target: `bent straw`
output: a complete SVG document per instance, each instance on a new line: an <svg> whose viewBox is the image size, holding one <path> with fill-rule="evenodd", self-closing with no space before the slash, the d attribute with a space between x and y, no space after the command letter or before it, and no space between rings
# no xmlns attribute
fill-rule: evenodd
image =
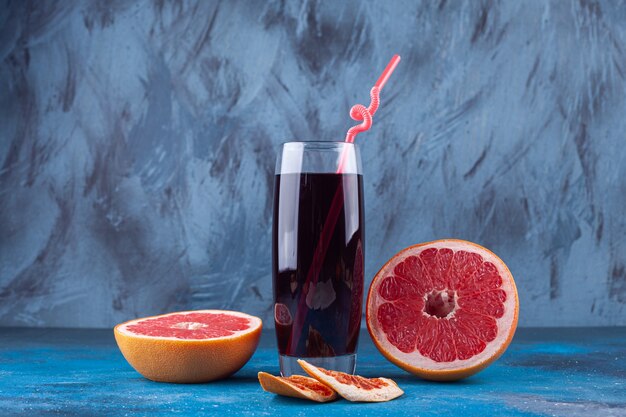
<svg viewBox="0 0 626 417"><path fill-rule="evenodd" d="M396 54L392 58L370 91L370 104L367 108L361 104L354 105L350 111L350 115L353 120L362 121L361 124L351 127L348 131L346 135L345 141L349 143L353 143L357 135L362 132L369 130L373 122L373 117L378 108L380 103L379 96L380 92L383 88L400 61L401 57ZM342 173L344 167L347 149L345 147L340 158L337 173Z"/></svg>
<svg viewBox="0 0 626 417"><path fill-rule="evenodd" d="M330 206L328 215L320 236L303 288L307 287L309 291L313 291L318 280L318 270L324 260L328 247L342 208L344 199L342 187L338 187ZM396 54L392 58L370 92L371 102L368 108L360 104L353 106L350 111L350 116L355 120L364 122L349 129L346 135L346 142L352 143L358 133L368 130L372 124L372 117L380 105L379 94L400 61L400 56ZM298 343L306 316L305 307L305 296L301 296L299 301L286 351L288 355L293 345ZM336 173L343 174L344 166L347 155L347 147L343 148Z"/></svg>

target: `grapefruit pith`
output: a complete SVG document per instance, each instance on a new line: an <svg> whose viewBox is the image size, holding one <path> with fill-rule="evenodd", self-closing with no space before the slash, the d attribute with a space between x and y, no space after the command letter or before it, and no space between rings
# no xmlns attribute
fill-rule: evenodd
<svg viewBox="0 0 626 417"><path fill-rule="evenodd" d="M446 239L415 245L401 251L385 264L374 278L369 290L366 306L366 320L369 332L376 346L386 358L398 366L422 378L433 380L455 380L475 374L493 362L505 351L513 337L517 325L519 305L516 287L512 275L503 261L493 253L482 246L464 240Z"/></svg>
<svg viewBox="0 0 626 417"><path fill-rule="evenodd" d="M261 333L262 321L257 317L238 312L219 310L200 310L173 313L133 320L117 325L114 329L115 338L124 357L135 370L148 379L161 382L186 383L206 382L227 377L239 370L250 358L256 349Z"/></svg>

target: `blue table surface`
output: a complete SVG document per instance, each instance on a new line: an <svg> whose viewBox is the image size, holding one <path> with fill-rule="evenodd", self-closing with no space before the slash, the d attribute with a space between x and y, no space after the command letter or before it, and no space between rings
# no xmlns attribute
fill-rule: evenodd
<svg viewBox="0 0 626 417"><path fill-rule="evenodd" d="M205 384L187 385L157 383L144 379L128 365L117 348L111 330L24 329L0 328L0 415L70 415L74 416L107 415L251 415L327 416L340 414L361 415L433 416L438 415L486 416L494 415L523 416L626 416L626 328L524 329L520 329L505 355L483 372L465 380L452 383L437 383L420 380L387 362L372 345L366 330L361 333L357 373L368 377L383 376L392 378L405 390L405 395L389 403L352 403L342 400L327 404L319 404L267 394L258 385L256 374L260 370L278 374L277 357L273 332L264 331L259 348L245 367L229 379Z"/></svg>

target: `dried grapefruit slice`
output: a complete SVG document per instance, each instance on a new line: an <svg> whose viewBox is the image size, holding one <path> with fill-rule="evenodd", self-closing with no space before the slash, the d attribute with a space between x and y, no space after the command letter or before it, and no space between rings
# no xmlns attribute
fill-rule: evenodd
<svg viewBox="0 0 626 417"><path fill-rule="evenodd" d="M432 380L455 380L469 376L485 368L499 357L507 348L514 334L517 325L519 308L517 290L512 276L504 262L490 251L479 245L464 240L446 239L416 245L408 248L395 255L375 276L369 290L366 306L366 320L369 332L376 346L386 358L398 366L418 376Z"/></svg>
<svg viewBox="0 0 626 417"><path fill-rule="evenodd" d="M258 376L260 384L265 391L280 395L310 400L318 402L328 402L337 399L337 393L315 379L299 375L295 375L288 377L277 377L264 372L259 372Z"/></svg>
<svg viewBox="0 0 626 417"><path fill-rule="evenodd" d="M322 368L316 367L303 360L298 360L299 364L308 374L335 391L346 400L358 402L382 402L391 400L400 396L404 393L395 382L387 378L366 378L355 375L351 375L341 372L329 370Z"/></svg>
<svg viewBox="0 0 626 417"><path fill-rule="evenodd" d="M259 318L238 312L219 310L199 310L173 313L133 320L117 325L114 329L115 338L123 355L132 367L145 377L151 380L163 382L186 383L206 382L227 377L239 370L250 358L256 349L261 333L262 323Z"/></svg>

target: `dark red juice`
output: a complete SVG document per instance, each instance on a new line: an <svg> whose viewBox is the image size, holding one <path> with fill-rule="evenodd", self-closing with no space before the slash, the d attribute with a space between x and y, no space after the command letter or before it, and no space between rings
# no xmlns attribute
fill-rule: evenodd
<svg viewBox="0 0 626 417"><path fill-rule="evenodd" d="M284 355L303 357L320 357L335 356L355 353L360 326L363 288L363 256L364 244L362 175L322 173L278 174L275 179L273 233L273 286L276 303L274 309L276 330L279 352Z"/></svg>

